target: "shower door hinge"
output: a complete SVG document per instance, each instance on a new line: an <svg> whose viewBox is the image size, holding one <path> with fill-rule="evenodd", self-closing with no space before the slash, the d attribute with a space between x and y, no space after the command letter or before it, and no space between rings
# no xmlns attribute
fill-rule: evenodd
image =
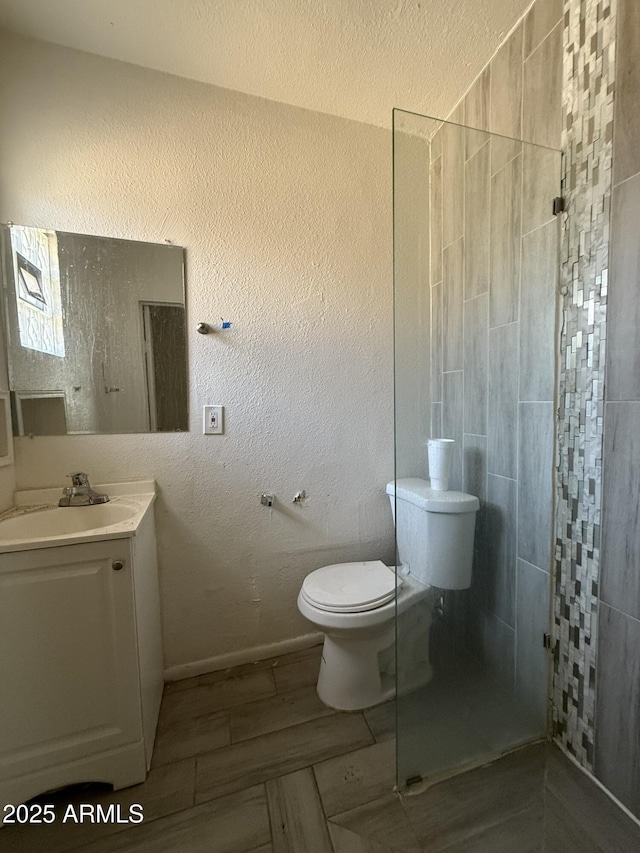
<svg viewBox="0 0 640 853"><path fill-rule="evenodd" d="M546 649L550 650L552 646L551 639L551 635L548 633L544 633L543 636L543 647Z"/></svg>
<svg viewBox="0 0 640 853"><path fill-rule="evenodd" d="M555 197L553 201L553 216L557 215L565 211L565 199L562 197Z"/></svg>

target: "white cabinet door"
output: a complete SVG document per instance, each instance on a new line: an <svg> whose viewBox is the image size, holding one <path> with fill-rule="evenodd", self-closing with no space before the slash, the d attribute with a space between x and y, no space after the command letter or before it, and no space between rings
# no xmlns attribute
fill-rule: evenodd
<svg viewBox="0 0 640 853"><path fill-rule="evenodd" d="M10 778L77 759L142 739L130 540L124 539L0 555L0 778ZM125 564L119 571L112 567L116 560Z"/></svg>

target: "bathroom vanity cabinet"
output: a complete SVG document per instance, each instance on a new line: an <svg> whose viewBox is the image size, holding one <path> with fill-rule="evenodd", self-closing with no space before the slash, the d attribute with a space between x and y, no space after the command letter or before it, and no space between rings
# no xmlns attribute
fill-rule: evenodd
<svg viewBox="0 0 640 853"><path fill-rule="evenodd" d="M163 685L155 534L151 494L148 507L122 535L48 547L38 547L0 553L0 804L17 804L37 794L77 782L96 781L111 783L117 789L143 781L149 768Z"/></svg>

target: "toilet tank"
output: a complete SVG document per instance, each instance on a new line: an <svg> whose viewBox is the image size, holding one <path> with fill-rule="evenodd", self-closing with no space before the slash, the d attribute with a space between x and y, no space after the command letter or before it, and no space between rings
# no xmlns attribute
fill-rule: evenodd
<svg viewBox="0 0 640 853"><path fill-rule="evenodd" d="M423 583L443 589L464 589L470 587L471 579L476 513L479 507L479 498L461 492L432 490L428 481L411 478L388 483L386 491L390 498L396 529L398 556L400 563Z"/></svg>

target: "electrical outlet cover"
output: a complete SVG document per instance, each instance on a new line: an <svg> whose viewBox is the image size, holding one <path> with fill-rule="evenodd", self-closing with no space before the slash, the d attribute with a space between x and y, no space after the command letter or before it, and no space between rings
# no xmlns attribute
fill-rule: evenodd
<svg viewBox="0 0 640 853"><path fill-rule="evenodd" d="M203 408L203 434L207 435L223 433L223 413L224 407L215 405L205 405Z"/></svg>

